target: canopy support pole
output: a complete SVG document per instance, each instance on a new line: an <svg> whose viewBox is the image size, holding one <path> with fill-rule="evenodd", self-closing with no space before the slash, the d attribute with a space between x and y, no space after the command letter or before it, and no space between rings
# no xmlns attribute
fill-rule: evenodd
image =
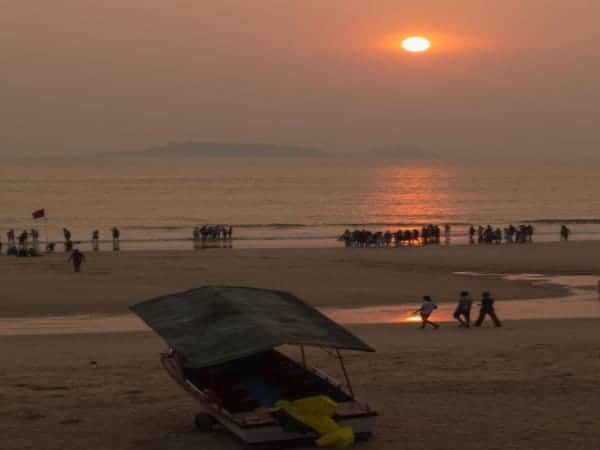
<svg viewBox="0 0 600 450"><path fill-rule="evenodd" d="M352 398L354 399L354 394L352 386L342 357L340 351L336 347L336 350L337 356L340 362L341 367L345 378L346 384L350 393Z"/></svg>
<svg viewBox="0 0 600 450"><path fill-rule="evenodd" d="M305 350L303 345L300 345L300 346L301 353L303 366L306 370L307 366Z"/></svg>

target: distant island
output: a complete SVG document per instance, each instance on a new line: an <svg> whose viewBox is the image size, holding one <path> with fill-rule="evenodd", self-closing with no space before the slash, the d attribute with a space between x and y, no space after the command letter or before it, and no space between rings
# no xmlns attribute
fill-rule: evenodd
<svg viewBox="0 0 600 450"><path fill-rule="evenodd" d="M160 157L223 157L227 158L248 157L263 157L267 158L280 157L290 158L295 157L320 157L327 156L327 153L315 148L272 144L255 144L228 142L192 141L171 143L139 150L115 152L111 152L110 155L131 156Z"/></svg>
<svg viewBox="0 0 600 450"><path fill-rule="evenodd" d="M318 148L287 145L252 143L245 143L221 141L180 141L134 150L126 150L103 153L104 156L166 158L332 158L339 157L363 160L363 159L388 161L392 160L415 161L429 161L439 159L438 155L427 149L416 146L395 146L374 148L362 151L327 152Z"/></svg>
<svg viewBox="0 0 600 450"><path fill-rule="evenodd" d="M390 147L375 148L361 154L364 156L369 156L378 159L391 159L414 160L431 160L438 159L438 155L427 149L416 146L394 146Z"/></svg>

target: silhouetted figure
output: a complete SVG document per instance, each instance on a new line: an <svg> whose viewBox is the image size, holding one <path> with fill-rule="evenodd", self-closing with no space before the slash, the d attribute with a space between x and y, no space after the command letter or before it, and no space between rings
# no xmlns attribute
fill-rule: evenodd
<svg viewBox="0 0 600 450"><path fill-rule="evenodd" d="M561 241L565 241L566 243L569 239L569 236L571 232L569 228L565 225L562 225L561 228Z"/></svg>
<svg viewBox="0 0 600 450"><path fill-rule="evenodd" d="M63 228L63 235L65 240L64 244L65 250L65 252L69 252L72 251L73 245L71 239L71 235L72 237L70 230L66 228Z"/></svg>
<svg viewBox="0 0 600 450"><path fill-rule="evenodd" d="M19 251L24 250L26 250L29 234L27 230L23 230L23 231L19 236L18 240L19 246Z"/></svg>
<svg viewBox="0 0 600 450"><path fill-rule="evenodd" d="M16 237L14 229L10 229L7 233L7 244L9 248L14 247L16 247L16 243L15 238Z"/></svg>
<svg viewBox="0 0 600 450"><path fill-rule="evenodd" d="M470 244L474 244L475 240L474 239L475 233L476 235L476 230L473 225L470 225L469 230L469 242Z"/></svg>
<svg viewBox="0 0 600 450"><path fill-rule="evenodd" d="M85 257L82 252L79 251L79 249L75 249L71 254L68 260L69 263L69 261L73 263L73 268L76 273L80 272L82 263L85 261Z"/></svg>
<svg viewBox="0 0 600 450"><path fill-rule="evenodd" d="M439 325L429 320L430 315L437 309L437 304L435 304L429 296L423 296L423 302L421 306L415 313L420 313L422 323L421 328L424 329L428 323L430 325L434 328L438 330Z"/></svg>
<svg viewBox="0 0 600 450"><path fill-rule="evenodd" d="M480 305L481 305L479 316L475 324L473 324L477 327L481 326L484 320L486 315L489 315L493 322L496 327L500 327L501 323L496 314L494 306L494 300L491 296L489 292L483 292L481 301Z"/></svg>
<svg viewBox="0 0 600 450"><path fill-rule="evenodd" d="M92 233L92 246L94 251L98 251L99 249L99 230L94 230Z"/></svg>
<svg viewBox="0 0 600 450"><path fill-rule="evenodd" d="M460 326L467 327L467 329L470 325L470 317L472 305L472 301L470 297L469 292L463 290L460 295L457 307L453 315L454 318L460 322Z"/></svg>
<svg viewBox="0 0 600 450"><path fill-rule="evenodd" d="M112 237L113 251L117 251L120 250L120 230L115 226L113 226L111 230L112 234Z"/></svg>

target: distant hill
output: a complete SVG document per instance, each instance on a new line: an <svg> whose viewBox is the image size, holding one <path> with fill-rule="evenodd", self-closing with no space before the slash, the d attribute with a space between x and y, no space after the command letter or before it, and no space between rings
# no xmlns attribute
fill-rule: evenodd
<svg viewBox="0 0 600 450"><path fill-rule="evenodd" d="M254 144L227 142L198 142L190 141L186 142L169 143L162 145L134 151L118 152L119 155L128 156L171 157L225 157L229 158L244 157L314 157L327 156L321 150L314 148L269 144Z"/></svg>
<svg viewBox="0 0 600 450"><path fill-rule="evenodd" d="M372 149L362 154L364 156L379 159L392 159L415 160L431 160L438 159L438 155L431 151L421 147L413 146L395 146L391 147L385 147Z"/></svg>

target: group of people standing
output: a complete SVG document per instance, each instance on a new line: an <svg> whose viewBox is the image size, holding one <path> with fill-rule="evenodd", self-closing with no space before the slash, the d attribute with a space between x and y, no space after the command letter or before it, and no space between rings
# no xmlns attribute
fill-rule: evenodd
<svg viewBox="0 0 600 450"><path fill-rule="evenodd" d="M395 232L389 231L372 231L365 229L345 230L338 240L343 241L346 247L379 247L425 245L431 244L450 243L451 233L451 224L446 224L441 227L437 225L430 224L420 228L406 229L401 229ZM478 225L477 229L474 225L469 225L468 232L469 243L474 244L531 243L535 232L533 225L529 224L523 224L516 226L511 224L504 228ZM572 231L565 225L561 225L560 241L568 241Z"/></svg>
<svg viewBox="0 0 600 450"><path fill-rule="evenodd" d="M70 230L66 228L63 228L64 244L65 252L69 252L73 250L74 241L72 241L72 235ZM112 237L112 246L114 251L120 250L120 230L114 225L110 230ZM95 251L99 251L100 239L100 231L96 228L92 233L92 237L91 241L93 250Z"/></svg>
<svg viewBox="0 0 600 450"><path fill-rule="evenodd" d="M109 230L111 231L113 251L120 251L120 231L115 225ZM92 247L94 251L98 251L100 242L100 233L97 229L92 232Z"/></svg>
<svg viewBox="0 0 600 450"><path fill-rule="evenodd" d="M459 298L453 317L459 322L459 326L467 328L471 327L471 313L473 302L468 291L461 291ZM501 327L501 323L495 311L494 300L489 292L483 292L481 298L479 316L473 325L477 327L481 326L487 316L489 316L496 327ZM420 314L421 320L421 328L425 328L428 324L435 329L439 329L439 324L432 322L429 318L438 307L436 303L432 300L430 296L424 296L422 305L414 314Z"/></svg>
<svg viewBox="0 0 600 450"><path fill-rule="evenodd" d="M470 244L474 244L476 234L478 243L492 244L511 243L529 243L533 242L534 228L531 224L522 224L517 227L511 224L509 226L503 229L499 227L493 228L490 224L485 227L480 225L476 230L472 224L469 228L469 240Z"/></svg>
<svg viewBox="0 0 600 450"><path fill-rule="evenodd" d="M18 256L37 256L41 255L40 244L40 234L37 229L33 228L30 230L24 230L17 236L14 229L10 229L6 234L7 238L7 247L6 254ZM74 241L70 230L66 227L62 229L64 240L64 252L72 252L75 245L80 243L80 241ZM111 230L113 251L120 250L120 230L116 227L112 227ZM99 229L92 232L92 246L95 251L99 251L100 235ZM55 251L56 243L47 240L45 248L46 253L51 253ZM0 240L0 252L1 254L3 245Z"/></svg>
<svg viewBox="0 0 600 450"><path fill-rule="evenodd" d="M347 228L339 239L344 242L346 247L385 247L407 245L411 246L415 245L440 244L442 236L442 228L437 225L430 224L418 229L401 229L394 232L388 230L384 232L380 231L373 232L365 229L351 231ZM443 236L449 242L451 231L451 226L447 223L443 228Z"/></svg>
<svg viewBox="0 0 600 450"><path fill-rule="evenodd" d="M194 227L192 235L194 242L221 241L231 241L233 236L233 227L224 225L204 225L200 226Z"/></svg>
<svg viewBox="0 0 600 450"><path fill-rule="evenodd" d="M7 249L6 251L7 255L24 256L39 256L40 252L39 245L40 245L39 236L39 231L33 227L31 230L24 230L17 236L14 229L10 229L6 234L7 238ZM0 241L0 253L2 250L2 244Z"/></svg>

